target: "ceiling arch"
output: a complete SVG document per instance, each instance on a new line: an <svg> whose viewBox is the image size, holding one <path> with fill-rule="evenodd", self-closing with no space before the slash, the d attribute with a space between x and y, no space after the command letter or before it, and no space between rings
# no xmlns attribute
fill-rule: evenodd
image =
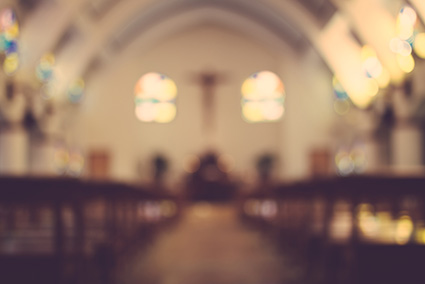
<svg viewBox="0 0 425 284"><path fill-rule="evenodd" d="M178 15L192 15L191 24L195 24L201 20L206 20L227 25L233 21L224 15L235 15L232 26L242 31L244 25L262 27L255 32L259 37L265 30L286 42L288 46L297 49L308 41L313 45L330 68L338 77L343 85L354 97L363 94L368 87L368 82L365 78L360 55L362 45L367 43L375 48L381 62L389 71L394 83L401 82L405 75L396 63L395 56L389 51L388 42L395 34L396 9L407 2L402 0L359 0L347 1L327 0L319 1L303 0L299 1L263 0L250 1L234 0L128 0L124 1L110 0L77 0L73 1L57 0L39 0L36 6L25 18L21 35L24 67L19 73L20 77L31 78L35 64L44 52L54 51L57 55L57 62L63 72L64 81L85 73L90 62L97 62L101 59L110 56L113 52L121 49L133 39L142 35L166 22L170 22L170 18L182 20ZM425 8L420 0L409 0L423 18ZM329 7L325 16L314 12L320 12L323 7ZM204 19L195 16L203 14Z"/></svg>
<svg viewBox="0 0 425 284"><path fill-rule="evenodd" d="M177 31L185 26L195 25L208 21L233 28L259 38L274 38L274 41L280 40L298 51L306 42L305 37L274 10L258 1L250 1L248 6L246 1L234 0L225 1L221 0L181 0L154 2L146 0L144 1L125 1L117 3L101 16L97 14L94 18L88 13L83 14L72 23L64 33L70 35L65 45L62 40L55 40L59 43L56 48L57 63L61 70L66 70L65 80L86 73L86 69L101 59L109 56L118 49L122 48L133 39L153 29L164 30L164 23L168 23L168 28L165 29ZM170 35L168 30L164 35ZM64 81L62 89L66 85Z"/></svg>

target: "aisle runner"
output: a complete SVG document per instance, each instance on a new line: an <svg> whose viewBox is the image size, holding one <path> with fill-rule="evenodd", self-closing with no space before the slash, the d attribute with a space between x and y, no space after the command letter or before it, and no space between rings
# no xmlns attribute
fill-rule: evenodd
<svg viewBox="0 0 425 284"><path fill-rule="evenodd" d="M212 205L205 203L198 203L187 208L179 224L170 231L161 234L150 249L140 253L140 257L134 261L133 267L127 267L125 276L121 276L118 282L124 284L139 284L143 283L150 284L272 284L289 283L283 279L293 278L288 274L295 272L286 270L283 260L259 232L251 231L241 224L236 215L236 211L232 205Z"/></svg>

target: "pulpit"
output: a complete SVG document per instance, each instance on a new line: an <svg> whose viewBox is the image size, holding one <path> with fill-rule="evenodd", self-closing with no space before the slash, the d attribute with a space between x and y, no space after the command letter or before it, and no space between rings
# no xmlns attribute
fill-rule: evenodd
<svg viewBox="0 0 425 284"><path fill-rule="evenodd" d="M217 156L215 153L208 153L201 158L199 168L193 173L187 176L186 185L186 192L189 199L194 200L221 201L225 201L233 198L236 192L236 185L230 181L228 174L222 171L219 166Z"/></svg>

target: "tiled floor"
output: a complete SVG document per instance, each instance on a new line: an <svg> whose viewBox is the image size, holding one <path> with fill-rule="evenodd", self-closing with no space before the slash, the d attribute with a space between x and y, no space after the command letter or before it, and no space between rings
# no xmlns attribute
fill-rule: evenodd
<svg viewBox="0 0 425 284"><path fill-rule="evenodd" d="M231 204L222 205L203 203L198 203L190 206L186 209L179 224L171 229L160 234L152 245L146 250L140 252L118 274L118 284L139 284L143 283L150 284L264 284L293 283L289 280L294 277L295 271L289 269L281 255L277 254L276 250L260 233L247 228L240 223L234 208Z"/></svg>

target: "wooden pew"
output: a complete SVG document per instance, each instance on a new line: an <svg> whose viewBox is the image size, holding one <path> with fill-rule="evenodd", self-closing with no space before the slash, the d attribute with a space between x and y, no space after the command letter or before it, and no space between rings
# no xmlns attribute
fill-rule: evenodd
<svg viewBox="0 0 425 284"><path fill-rule="evenodd" d="M173 197L124 184L105 182L90 182L71 179L21 178L4 177L0 179L0 280L4 283L12 284L31 283L50 283L54 284L69 283L112 283L114 267L119 256L129 250L134 245L138 245L153 233L157 226L177 216L178 207ZM166 212L171 205L173 212Z"/></svg>
<svg viewBox="0 0 425 284"><path fill-rule="evenodd" d="M262 221L262 228L267 227L285 252L302 259L302 265L306 276L305 283L424 283L420 267L425 247L425 178L415 177L411 178L358 176L354 177L307 181L301 183L276 186L267 196L249 196L244 199L245 208L241 210L243 218L257 222ZM268 216L263 209L267 203L275 202L277 211ZM245 207L255 203L260 209L256 211Z"/></svg>

